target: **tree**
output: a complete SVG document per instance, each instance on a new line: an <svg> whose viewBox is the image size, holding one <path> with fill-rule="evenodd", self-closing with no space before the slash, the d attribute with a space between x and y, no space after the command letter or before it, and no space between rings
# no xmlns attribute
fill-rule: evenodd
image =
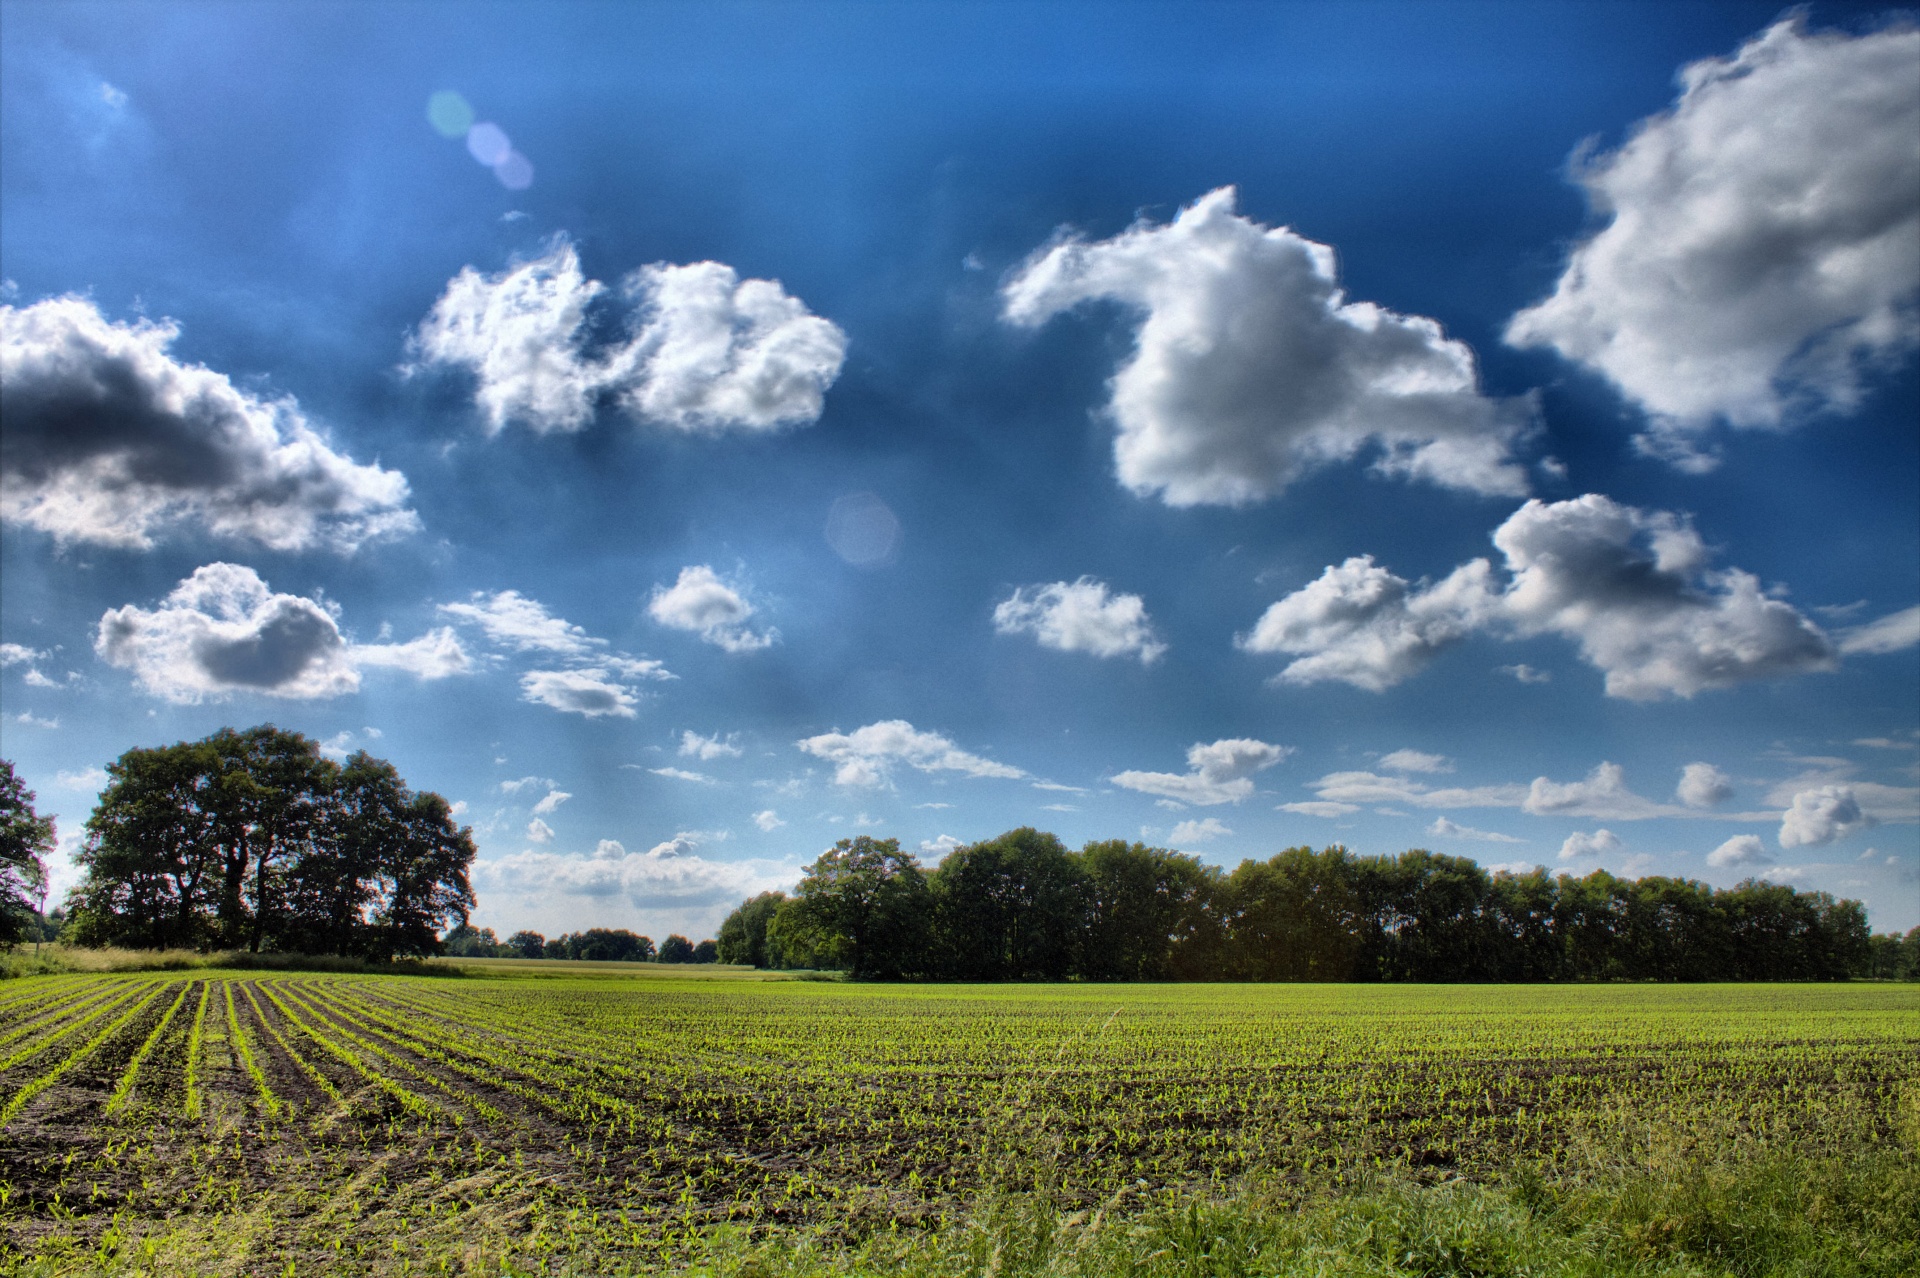
<svg viewBox="0 0 1920 1278"><path fill-rule="evenodd" d="M547 946L547 957L600 962L636 962L649 960L654 954L654 945L650 938L636 934L627 929L590 928L581 933L562 936Z"/></svg>
<svg viewBox="0 0 1920 1278"><path fill-rule="evenodd" d="M718 961L718 949L716 941L712 939L704 939L694 946L691 962L698 964L710 964Z"/></svg>
<svg viewBox="0 0 1920 1278"><path fill-rule="evenodd" d="M946 973L964 980L1058 980L1069 974L1084 915L1084 877L1082 869L1054 835L1025 826L992 839L952 850L931 878L937 930Z"/></svg>
<svg viewBox="0 0 1920 1278"><path fill-rule="evenodd" d="M540 933L528 930L522 930L511 935L503 945L509 956L527 959L545 958L546 938Z"/></svg>
<svg viewBox="0 0 1920 1278"><path fill-rule="evenodd" d="M852 975L885 977L910 974L919 968L925 951L928 890L924 875L914 856L900 852L897 839L876 840L863 835L840 841L808 867L794 899L782 908L782 935L805 942L828 961L843 965Z"/></svg>
<svg viewBox="0 0 1920 1278"><path fill-rule="evenodd" d="M1367 978L1361 961L1375 929L1362 891L1360 865L1341 846L1315 853L1305 846L1284 850L1265 862L1243 861L1224 884L1221 894L1227 941L1227 970L1237 978L1266 981L1344 981Z"/></svg>
<svg viewBox="0 0 1920 1278"><path fill-rule="evenodd" d="M1174 974L1176 947L1192 944L1204 929L1204 917L1219 875L1192 856L1121 840L1088 843L1076 856L1084 883L1084 914L1074 966L1078 975L1095 980L1163 980Z"/></svg>
<svg viewBox="0 0 1920 1278"><path fill-rule="evenodd" d="M788 899L784 892L769 890L745 901L724 919L717 940L719 962L764 968L785 966L777 946L769 947L769 928L779 907Z"/></svg>
<svg viewBox="0 0 1920 1278"><path fill-rule="evenodd" d="M678 934L669 934L660 944L658 952L658 961L662 963L683 964L694 961L694 946L686 937Z"/></svg>
<svg viewBox="0 0 1920 1278"><path fill-rule="evenodd" d="M475 853L470 830L456 826L443 797L410 791L391 764L360 752L337 766L309 738L264 725L240 733L227 728L200 741L129 750L112 765L79 859L85 876L70 898L72 939L82 944L300 950L379 957L437 953L443 929L464 922L473 899L467 876Z"/></svg>
<svg viewBox="0 0 1920 1278"><path fill-rule="evenodd" d="M30 925L37 925L38 906L47 881L45 858L56 846L54 819L37 815L33 806L36 795L20 781L10 760L0 759L0 945L9 948L28 933Z"/></svg>
<svg viewBox="0 0 1920 1278"><path fill-rule="evenodd" d="M485 958L499 957L502 947L491 928L476 928L463 924L452 928L442 940L441 949L445 954L456 957Z"/></svg>

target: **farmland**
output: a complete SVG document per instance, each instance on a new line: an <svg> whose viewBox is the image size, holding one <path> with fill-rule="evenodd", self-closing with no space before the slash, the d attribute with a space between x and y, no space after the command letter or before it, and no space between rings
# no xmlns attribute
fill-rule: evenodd
<svg viewBox="0 0 1920 1278"><path fill-rule="evenodd" d="M716 1232L845 1238L954 1220L984 1193L1041 1195L1066 1207L1243 1193L1249 1185L1297 1199L1389 1171L1413 1184L1579 1176L1656 1148L1740 1144L1751 1150L1907 1149L1920 1129L1920 991L1911 986L951 986L530 974L507 967L457 978L202 971L34 977L0 985L0 1216L8 1249L59 1268L171 1255L182 1269L246 1272L482 1269L607 1271L682 1258Z"/></svg>

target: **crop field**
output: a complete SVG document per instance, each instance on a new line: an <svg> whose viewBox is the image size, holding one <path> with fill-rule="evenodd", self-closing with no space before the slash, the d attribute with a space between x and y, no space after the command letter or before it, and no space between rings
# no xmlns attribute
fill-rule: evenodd
<svg viewBox="0 0 1920 1278"><path fill-rule="evenodd" d="M566 1258L599 1258L587 1272L670 1260L723 1224L751 1234L815 1229L841 1235L936 1224L985 1190L1046 1192L1092 1206L1128 1193L1221 1193L1254 1181L1303 1193L1388 1165L1414 1178L1496 1180L1521 1167L1567 1176L1638 1141L1733 1140L1799 1146L1894 1143L1920 1133L1920 989L1888 985L1488 987L1222 986L882 986L790 981L495 975L416 977L200 972L32 977L0 985L0 1249L59 1270L170 1249L211 1272L389 1271L533 1271Z"/></svg>

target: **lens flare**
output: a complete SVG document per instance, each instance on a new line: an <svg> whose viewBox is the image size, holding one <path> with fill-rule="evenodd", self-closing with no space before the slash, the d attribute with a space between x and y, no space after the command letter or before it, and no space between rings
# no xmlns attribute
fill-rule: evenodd
<svg viewBox="0 0 1920 1278"><path fill-rule="evenodd" d="M427 107L427 117L433 128L443 136L456 139L465 135L474 122L474 111L461 93L450 90L442 90L430 96Z"/></svg>
<svg viewBox="0 0 1920 1278"><path fill-rule="evenodd" d="M505 188L516 191L525 190L532 184L534 171L531 162L523 155L516 151L510 151L508 155L493 166L494 175Z"/></svg>
<svg viewBox="0 0 1920 1278"><path fill-rule="evenodd" d="M466 132L467 148L475 160L490 168L499 165L513 153L510 139L500 127L490 122L473 124Z"/></svg>
<svg viewBox="0 0 1920 1278"><path fill-rule="evenodd" d="M839 556L851 564L868 567L891 561L902 531L897 517L881 499L868 491L845 495L833 503L824 532L826 540Z"/></svg>

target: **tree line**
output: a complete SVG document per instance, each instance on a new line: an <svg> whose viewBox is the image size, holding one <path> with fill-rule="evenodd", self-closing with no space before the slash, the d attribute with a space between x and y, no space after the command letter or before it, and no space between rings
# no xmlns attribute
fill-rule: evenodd
<svg viewBox="0 0 1920 1278"><path fill-rule="evenodd" d="M717 939L720 961L766 967L838 968L860 977L970 980L1483 981L1493 982L1833 980L1857 976L1920 977L1920 933L1872 938L1861 903L1751 879L1729 889L1661 875L1626 880L1599 869L1582 876L1487 871L1470 859L1414 850L1395 856L1357 856L1342 848L1292 848L1225 872L1188 855L1120 840L1094 842L1071 852L1053 834L1025 827L951 852L929 873L893 839L846 838L808 867L794 893L768 892L746 901L727 918Z"/></svg>
<svg viewBox="0 0 1920 1278"><path fill-rule="evenodd" d="M500 941L491 928L474 928L463 925L452 930L444 939L443 951L451 956L578 960L604 962L655 962L671 964L714 963L719 958L715 940L707 939L696 944L679 934L669 934L656 948L651 938L626 929L588 928L581 932L564 934L551 940L537 931L521 930Z"/></svg>
<svg viewBox="0 0 1920 1278"><path fill-rule="evenodd" d="M443 928L465 923L474 899L467 875L476 851L470 829L456 825L450 804L439 794L411 791L392 764L361 751L338 763L322 754L318 743L298 733L264 725L242 731L223 729L202 740L129 750L112 764L77 859L85 877L68 896L62 940L88 946L289 951L382 959L438 953Z"/></svg>

